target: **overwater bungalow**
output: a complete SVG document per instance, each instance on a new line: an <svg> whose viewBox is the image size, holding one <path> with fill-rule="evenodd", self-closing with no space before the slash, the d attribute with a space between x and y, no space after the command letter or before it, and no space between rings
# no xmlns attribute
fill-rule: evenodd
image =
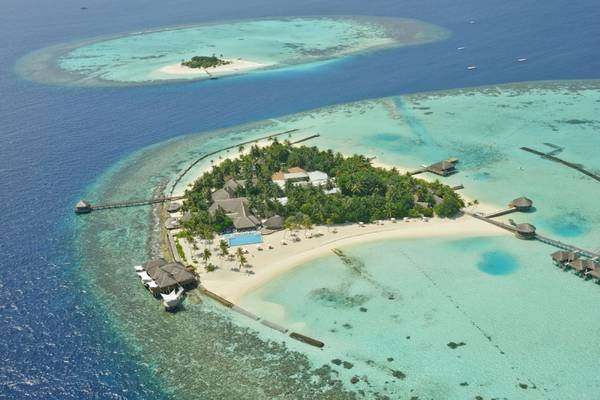
<svg viewBox="0 0 600 400"><path fill-rule="evenodd" d="M534 225L527 223L520 223L522 224L517 224L515 227L515 234L517 238L529 240L530 239L534 239L536 235L536 228Z"/></svg>
<svg viewBox="0 0 600 400"><path fill-rule="evenodd" d="M197 278L180 263L169 263L165 260L160 258L149 261L142 265L143 269L156 285L155 289L151 289L151 292L156 295L159 293L168 293L180 287L186 289L195 287L197 284Z"/></svg>
<svg viewBox="0 0 600 400"><path fill-rule="evenodd" d="M80 214L86 213L90 213L92 211L92 207L91 204L83 200L81 200L76 204L75 209L75 213Z"/></svg>
<svg viewBox="0 0 600 400"><path fill-rule="evenodd" d="M600 267L598 267L593 270L589 271L587 275L588 276L592 279L596 279L596 283L600 284Z"/></svg>
<svg viewBox="0 0 600 400"><path fill-rule="evenodd" d="M579 258L578 254L573 252L560 250L555 252L551 254L551 256L553 260L556 265L562 268L566 265L565 264L569 263Z"/></svg>
<svg viewBox="0 0 600 400"><path fill-rule="evenodd" d="M514 199L510 204L509 202L509 207L515 208L516 210L521 211L526 211L530 210L533 204L532 200L526 197L518 197L520 198Z"/></svg>
<svg viewBox="0 0 600 400"><path fill-rule="evenodd" d="M574 270L575 270L578 275L582 276L586 276L586 273L592 271L599 269L600 265L596 262L592 260L588 259L576 259L566 265Z"/></svg>
<svg viewBox="0 0 600 400"><path fill-rule="evenodd" d="M448 160L444 160L426 167L426 170L441 176L447 176L453 174L457 172L455 165L457 161L453 162Z"/></svg>

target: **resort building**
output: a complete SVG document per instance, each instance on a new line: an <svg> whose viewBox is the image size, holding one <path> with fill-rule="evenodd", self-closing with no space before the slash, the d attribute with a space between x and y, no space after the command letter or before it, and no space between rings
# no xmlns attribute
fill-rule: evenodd
<svg viewBox="0 0 600 400"><path fill-rule="evenodd" d="M514 199L510 204L509 202L509 207L511 207L517 210L518 211L529 211L533 205L533 201L526 197L520 197L516 199Z"/></svg>
<svg viewBox="0 0 600 400"><path fill-rule="evenodd" d="M298 184L311 184L314 186L318 186L325 185L328 181L329 178L327 173L320 171L310 171L308 172L299 167L292 167L286 172L280 171L273 174L271 178L273 182L283 188L288 181L294 182Z"/></svg>
<svg viewBox="0 0 600 400"><path fill-rule="evenodd" d="M235 198L236 190L240 187L240 183L232 179L230 179L224 184L223 188L217 190L210 195L213 201L223 200Z"/></svg>
<svg viewBox="0 0 600 400"><path fill-rule="evenodd" d="M248 199L244 197L239 198L231 198L220 200L216 200L208 209L209 213L214 214L219 208L223 210L228 217L232 219L234 226L237 230L256 230L260 225L260 220L250 212L249 208Z"/></svg>
<svg viewBox="0 0 600 400"><path fill-rule="evenodd" d="M534 239L536 235L536 228L534 225L527 223L522 223L515 226L515 234L518 238L523 239Z"/></svg>
<svg viewBox="0 0 600 400"><path fill-rule="evenodd" d="M568 263L569 263L579 258L579 257L576 253L567 251L557 251L553 253L552 252L551 256L556 265L561 266L561 267Z"/></svg>
<svg viewBox="0 0 600 400"><path fill-rule="evenodd" d="M284 218L278 215L274 215L263 222L263 227L268 230L280 230L284 228Z"/></svg>
<svg viewBox="0 0 600 400"><path fill-rule="evenodd" d="M169 263L165 260L160 258L146 262L142 267L146 274L150 277L153 284L147 287L155 294L158 293L166 293L179 287L188 288L194 287L197 283L197 278L180 263ZM144 280L144 275L140 277Z"/></svg>
<svg viewBox="0 0 600 400"><path fill-rule="evenodd" d="M447 176L453 174L457 172L455 164L457 162L453 160L446 160L430 165L425 169L428 171L434 173L441 176Z"/></svg>

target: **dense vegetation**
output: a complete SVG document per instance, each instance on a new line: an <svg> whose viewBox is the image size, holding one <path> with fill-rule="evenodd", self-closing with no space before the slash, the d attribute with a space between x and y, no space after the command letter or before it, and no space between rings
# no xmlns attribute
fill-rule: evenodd
<svg viewBox="0 0 600 400"><path fill-rule="evenodd" d="M193 56L190 60L186 61L187 60L182 60L181 65L186 66L192 68L207 68L230 64L232 62L217 57L213 54L212 56Z"/></svg>
<svg viewBox="0 0 600 400"><path fill-rule="evenodd" d="M389 170L373 167L368 159L361 155L346 157L332 151L321 151L314 147L293 147L288 143L281 143L275 140L271 145L261 148L253 146L237 160L227 159L199 178L187 192L184 207L192 216L184 225L189 234L199 234L206 238L212 236L212 232L221 232L232 226L232 222L222 210L212 215L207 211L212 202L211 193L220 188L231 178L244 183L237 189L236 196L248 198L251 211L257 216L264 218L277 214L301 224L337 224L349 222L369 222L380 219L427 216L449 217L457 214L464 205L460 197L449 187L437 181L429 182L399 173L396 169ZM320 188L309 185L299 186L288 181L283 189L271 181L271 174L295 165L309 171L318 170L327 173L331 179ZM328 194L324 191L338 186L340 193ZM286 196L288 201L285 207L275 199Z"/></svg>

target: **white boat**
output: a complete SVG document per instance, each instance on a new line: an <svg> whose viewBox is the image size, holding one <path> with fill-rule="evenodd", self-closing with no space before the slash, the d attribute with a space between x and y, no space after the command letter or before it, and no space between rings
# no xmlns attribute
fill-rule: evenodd
<svg viewBox="0 0 600 400"><path fill-rule="evenodd" d="M517 59L518 62L522 62L527 61L527 58L521 58Z"/></svg>
<svg viewBox="0 0 600 400"><path fill-rule="evenodd" d="M471 65L467 67L467 70L473 70L477 69L477 66L473 65Z"/></svg>
<svg viewBox="0 0 600 400"><path fill-rule="evenodd" d="M163 300L162 302L164 307L166 311L173 311L181 302L184 290L181 286L176 290L174 290L167 294L160 293Z"/></svg>
<svg viewBox="0 0 600 400"><path fill-rule="evenodd" d="M466 48L463 46L459 47L458 46L457 50L463 50Z"/></svg>

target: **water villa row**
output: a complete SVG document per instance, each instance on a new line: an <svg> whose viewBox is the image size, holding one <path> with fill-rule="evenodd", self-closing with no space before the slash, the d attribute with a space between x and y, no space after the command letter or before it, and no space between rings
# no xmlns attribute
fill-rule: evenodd
<svg viewBox="0 0 600 400"><path fill-rule="evenodd" d="M600 284L600 263L595 259L590 259L580 258L579 254L575 252L566 251L557 251L551 254L551 257L555 264L562 269L567 270L572 270L579 276L587 280L590 279L595 279L597 284Z"/></svg>
<svg viewBox="0 0 600 400"><path fill-rule="evenodd" d="M499 211L486 214L464 212L466 214L514 233L517 238L527 240L536 240L561 249L551 254L552 259L556 265L565 270L574 270L576 274L586 279L596 279L596 282L600 284L600 254L587 250L541 235L536 232L536 227L529 223L521 223L517 224L510 220L508 224L492 219L495 217L518 211L523 212L527 212L533 210L533 201L525 197L520 197L509 203L508 208Z"/></svg>

